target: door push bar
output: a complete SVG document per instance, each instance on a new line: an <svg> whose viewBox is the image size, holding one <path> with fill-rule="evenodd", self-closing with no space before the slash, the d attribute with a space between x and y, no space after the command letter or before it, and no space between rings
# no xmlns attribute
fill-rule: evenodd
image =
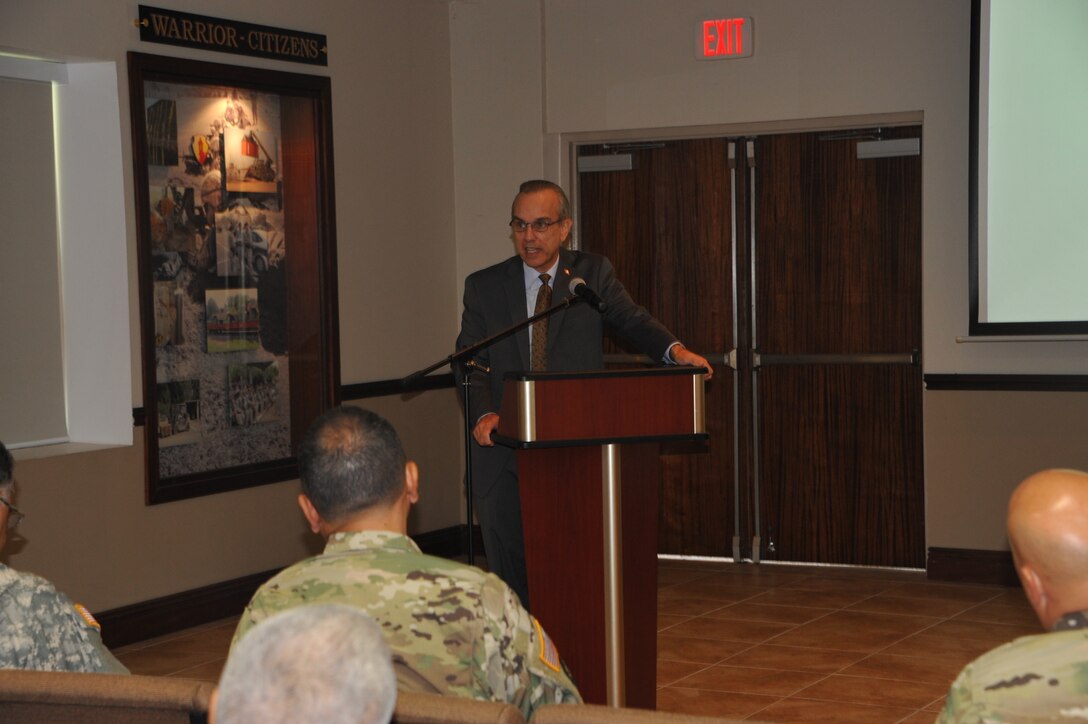
<svg viewBox="0 0 1088 724"><path fill-rule="evenodd" d="M821 365L844 364L879 365L906 365L917 366L920 362L920 353L917 349L907 353L857 353L837 354L833 353L823 354L784 354L764 353L752 351L753 368L771 366L812 364Z"/></svg>

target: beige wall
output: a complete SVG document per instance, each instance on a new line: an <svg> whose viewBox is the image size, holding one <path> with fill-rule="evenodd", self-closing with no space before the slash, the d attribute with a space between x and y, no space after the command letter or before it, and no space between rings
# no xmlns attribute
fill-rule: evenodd
<svg viewBox="0 0 1088 724"><path fill-rule="evenodd" d="M449 353L455 333L457 280L452 271L455 260L448 6L433 0L313 0L302 2L161 0L157 6L327 34L331 53L327 69L142 43L132 23L138 3L125 0L5 0L0 5L0 47L55 59L111 61L117 64L121 111L130 278L130 321L133 349L133 406L141 405L134 210L125 53L131 51L331 76L333 98L342 367L344 384L397 377L421 368ZM315 545L295 507L296 481L149 507L143 504L142 430L136 429L134 447L17 461L20 503L29 515L22 530L28 542L5 552L5 559L17 568L41 573L97 611L116 607L285 565L312 551ZM411 520L414 531L436 530L461 522L459 413L452 392L436 392L405 399L390 396L369 404L391 418L424 472L424 498Z"/></svg>
<svg viewBox="0 0 1088 724"><path fill-rule="evenodd" d="M594 0L544 0L538 3L455 2L451 19L452 47L473 49L473 75L483 66L482 84L472 86L472 106L501 108L455 138L457 189L482 184L467 202L458 197L459 273L500 256L483 227L460 217L462 210L507 202L494 188L494 179L543 173L569 184L569 142L590 137L657 137L745 130L834 127L852 119L885 114L923 121L923 362L925 373L1088 373L1088 342L960 343L968 328L969 0L740 0L725 7L715 0ZM1088 418L1088 394L1021 394L1013 395L925 393L927 544L987 549L1004 548L1003 510L1014 469L1020 471L1083 457L1082 431ZM698 20L727 14L754 18L754 57L744 60L709 62L694 60L694 29ZM1063 402L1064 425L1041 424L1053 437L1007 427L1009 415L1042 424L1055 397ZM537 120L522 118L540 99L544 137L509 137L510 123L522 120L529 129ZM455 128L459 89L470 87L475 79L454 52ZM534 74L534 14L542 15L541 79ZM993 465L995 448L1009 453L1004 462L1019 460L1020 466ZM488 141L486 159L460 153ZM503 59L489 68L481 58ZM982 515L978 500L992 502Z"/></svg>
<svg viewBox="0 0 1088 724"><path fill-rule="evenodd" d="M563 181L569 141L581 135L690 133L694 129L777 123L782 129L875 114L903 114L923 121L924 366L928 373L1085 372L1085 343L957 344L967 327L968 0L748 0L731 4L727 10L755 18L755 56L748 61L696 62L692 50L695 20L723 12L717 0L373 0L294 3L160 0L159 5L328 34L332 77L343 382L348 383L396 377L443 357L456 333L462 280L467 273L511 253L504 226L513 189L525 177L544 175ZM110 608L290 563L314 545L293 510L294 482L152 507L143 506L141 438L134 447L19 463L29 542L10 562L48 576L95 608ZM927 393L925 399L928 545L1003 548L1002 509L1017 475L1055 463L1087 466L1079 438L1088 410L1087 395ZM132 24L137 2L66 0L5 0L0 6L0 45L49 56L118 62L123 120L128 118L124 53L130 50L303 72L296 66L139 43ZM424 473L424 502L413 521L416 531L452 526L461 518L459 414L451 392L379 400L370 405L392 418ZM134 227L129 219L133 347L138 350ZM127 120L121 129L126 169L132 166ZM132 214L131 178L126 178L125 199ZM1032 435L1006 421L1017 419L1032 427Z"/></svg>
<svg viewBox="0 0 1088 724"><path fill-rule="evenodd" d="M1003 524L1008 496L1021 480L1037 470L1053 467L1088 470L1088 444L1084 444L1088 410L1088 393L1059 393L932 391L926 395L927 467L930 477L930 500L927 509L928 540L929 546L991 550L1008 548ZM939 489L932 479L939 473Z"/></svg>

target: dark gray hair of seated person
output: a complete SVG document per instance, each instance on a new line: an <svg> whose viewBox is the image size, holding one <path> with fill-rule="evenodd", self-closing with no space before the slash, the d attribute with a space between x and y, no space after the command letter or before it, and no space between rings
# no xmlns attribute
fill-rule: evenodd
<svg viewBox="0 0 1088 724"><path fill-rule="evenodd" d="M395 497L402 490L407 459L398 435L390 423L371 411L351 406L340 406L327 411L313 422L299 445L298 458L302 489L325 521L337 522L354 513Z"/></svg>
<svg viewBox="0 0 1088 724"><path fill-rule="evenodd" d="M270 724L308 722L327 724L365 724L390 722L396 700L396 681L389 648L377 624L359 609L339 604L316 604L287 610L262 621L234 646L220 679L214 720L219 724Z"/></svg>

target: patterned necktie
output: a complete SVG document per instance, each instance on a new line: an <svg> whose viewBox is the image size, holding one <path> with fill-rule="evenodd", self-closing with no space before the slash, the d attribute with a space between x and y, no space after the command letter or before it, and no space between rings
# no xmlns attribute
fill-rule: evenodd
<svg viewBox="0 0 1088 724"><path fill-rule="evenodd" d="M548 317L544 317L532 325L532 338L531 371L545 371L547 367L547 351ZM549 308L551 301L551 294L552 290L548 283L551 275L544 273L539 276L542 283L538 292L534 313L537 314Z"/></svg>

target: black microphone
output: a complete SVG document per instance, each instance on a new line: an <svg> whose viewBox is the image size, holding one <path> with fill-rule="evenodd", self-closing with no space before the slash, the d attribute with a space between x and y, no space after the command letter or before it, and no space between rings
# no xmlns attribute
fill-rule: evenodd
<svg viewBox="0 0 1088 724"><path fill-rule="evenodd" d="M587 285L584 279L580 277L575 277L570 280L569 285L570 290L585 301L599 312L605 311L606 307L606 303L591 289Z"/></svg>

